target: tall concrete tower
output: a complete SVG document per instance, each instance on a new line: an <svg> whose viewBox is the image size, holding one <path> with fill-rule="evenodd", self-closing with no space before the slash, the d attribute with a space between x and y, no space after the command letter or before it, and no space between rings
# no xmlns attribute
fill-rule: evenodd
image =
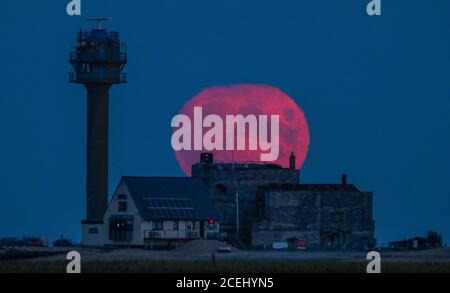
<svg viewBox="0 0 450 293"><path fill-rule="evenodd" d="M122 72L127 62L127 56L125 52L125 44L121 42L117 32L109 32L102 28L102 22L110 20L107 18L90 19L97 22L97 27L89 31L81 30L78 34L76 46L70 56L70 63L74 70L68 76L71 83L83 84L87 90L87 175L86 179L87 197L87 211L85 224L101 222L108 205L108 169L109 105L109 90L113 84L127 83L126 74Z"/></svg>

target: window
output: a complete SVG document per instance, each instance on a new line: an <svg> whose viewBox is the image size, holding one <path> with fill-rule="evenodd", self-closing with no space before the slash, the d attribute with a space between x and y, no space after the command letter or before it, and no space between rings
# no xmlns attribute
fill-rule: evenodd
<svg viewBox="0 0 450 293"><path fill-rule="evenodd" d="M99 234L99 229L96 227L92 228L89 229L89 234Z"/></svg>
<svg viewBox="0 0 450 293"><path fill-rule="evenodd" d="M188 221L187 223L186 221L186 230L193 230L194 228L194 223L192 221Z"/></svg>
<svg viewBox="0 0 450 293"><path fill-rule="evenodd" d="M178 221L174 221L173 224L173 230L177 231L178 229L179 231L179 222Z"/></svg>
<svg viewBox="0 0 450 293"><path fill-rule="evenodd" d="M162 231L163 229L163 222L161 221L153 221L152 224L152 229L155 231Z"/></svg>
<svg viewBox="0 0 450 293"><path fill-rule="evenodd" d="M110 218L110 240L117 241L130 241L132 240L133 232L134 220L132 216L131 217L125 216L127 217L119 216L114 216Z"/></svg>
<svg viewBox="0 0 450 293"><path fill-rule="evenodd" d="M127 198L127 194L119 194L118 197L119 200L126 200Z"/></svg>
<svg viewBox="0 0 450 293"><path fill-rule="evenodd" d="M118 211L121 212L127 212L127 202L119 202Z"/></svg>

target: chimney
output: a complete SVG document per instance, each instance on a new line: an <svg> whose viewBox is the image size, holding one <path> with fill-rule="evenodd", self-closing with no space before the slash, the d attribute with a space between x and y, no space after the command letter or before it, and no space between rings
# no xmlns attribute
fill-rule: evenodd
<svg viewBox="0 0 450 293"><path fill-rule="evenodd" d="M342 185L345 186L347 185L347 175L346 174L342 174Z"/></svg>
<svg viewBox="0 0 450 293"><path fill-rule="evenodd" d="M292 151L289 161L289 167L290 169L295 170L296 168L296 158L294 153Z"/></svg>

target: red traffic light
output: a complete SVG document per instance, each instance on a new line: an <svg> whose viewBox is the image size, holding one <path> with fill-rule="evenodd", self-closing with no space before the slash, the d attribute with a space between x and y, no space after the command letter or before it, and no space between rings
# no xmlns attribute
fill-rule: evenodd
<svg viewBox="0 0 450 293"><path fill-rule="evenodd" d="M210 219L209 222L209 224L213 225L215 222L215 220L214 219Z"/></svg>

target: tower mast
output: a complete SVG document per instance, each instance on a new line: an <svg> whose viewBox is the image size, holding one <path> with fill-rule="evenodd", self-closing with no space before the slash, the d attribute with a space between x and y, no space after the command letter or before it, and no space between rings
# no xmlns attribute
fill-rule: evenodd
<svg viewBox="0 0 450 293"><path fill-rule="evenodd" d="M108 148L109 128L109 92L112 85L126 83L128 77L122 72L127 62L127 56L125 50L125 44L121 42L117 32L109 32L102 28L102 23L112 19L108 18L93 18L88 20L97 22L97 27L89 31L81 30L78 34L76 46L70 54L70 63L73 68L74 72L69 73L69 82L79 84L83 84L87 91L87 159L86 194L87 205L86 218L86 223L100 222L107 208L108 202L108 159L109 152Z"/></svg>

